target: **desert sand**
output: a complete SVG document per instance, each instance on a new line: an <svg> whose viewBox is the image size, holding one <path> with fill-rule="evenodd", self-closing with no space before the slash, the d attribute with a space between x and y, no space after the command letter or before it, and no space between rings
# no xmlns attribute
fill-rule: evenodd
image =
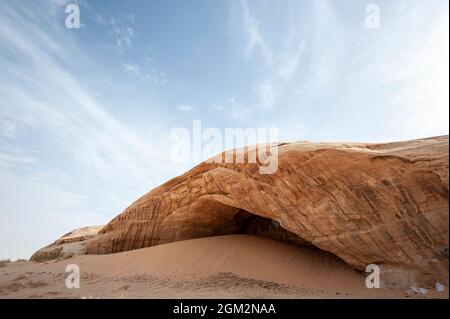
<svg viewBox="0 0 450 319"><path fill-rule="evenodd" d="M312 246L301 246L250 235L226 235L181 241L107 255L80 255L43 262L18 261L4 264L0 269L0 298L448 298L448 286L443 293L431 290L424 294L402 289L369 289L365 287L365 273L358 272L333 255ZM67 289L65 285L66 277L65 269L68 264L77 264L81 270L80 288Z"/></svg>
<svg viewBox="0 0 450 319"><path fill-rule="evenodd" d="M449 232L448 181L448 135L422 139L389 143L328 143L306 142L275 143L265 145L271 159L279 158L277 170L271 174L261 174L259 162L232 163L209 160L198 165L189 171L155 188L137 200L103 227L85 228L67 235L35 253L31 259L35 261L45 261L73 255L118 253L151 246L204 237L235 234L249 234L302 245L311 245L335 255L358 271L365 271L367 265L374 264L380 265L383 283L392 287L407 288L412 286L433 287L437 281L448 285L448 236ZM219 154L216 159L237 156L235 150ZM252 158L256 151L250 148L241 150L247 158Z"/></svg>
<svg viewBox="0 0 450 319"><path fill-rule="evenodd" d="M33 254L31 261L6 264L0 270L0 293L2 297L69 298L222 298L448 298L448 135L409 141L377 144L369 143L323 143L299 142L266 144L270 153L267 158L278 159L277 170L271 174L260 174L261 162L230 163L217 160L238 154L234 151L226 152L155 188L137 200L104 226L90 226L70 232ZM80 265L82 278L80 289L66 289L64 268L69 264ZM381 289L369 289L365 287L366 265L379 265ZM255 149L243 149L246 158L253 157ZM436 283L444 284L444 292L434 289Z"/></svg>

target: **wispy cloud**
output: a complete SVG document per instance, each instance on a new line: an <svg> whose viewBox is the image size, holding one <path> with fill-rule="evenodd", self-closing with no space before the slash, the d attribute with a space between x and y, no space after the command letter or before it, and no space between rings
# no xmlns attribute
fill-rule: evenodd
<svg viewBox="0 0 450 319"><path fill-rule="evenodd" d="M0 129L0 136L5 137L11 138L15 137L16 133L16 126L14 123L5 121L2 121L2 126Z"/></svg>
<svg viewBox="0 0 450 319"><path fill-rule="evenodd" d="M3 82L1 90L8 96L21 96L21 100L11 100L8 105L3 104L6 113L15 105L19 108L36 111L35 116L39 116L41 111L46 110L50 119L55 117L59 119L56 125L73 134L80 134L79 139L85 144L85 134L91 135L90 139L99 142L94 144L109 148L116 153L118 157L129 162L129 167L137 166L131 158L121 148L126 146L126 148L132 147L144 154L150 155L146 144L127 130L123 125L106 112L104 107L100 105L75 77L63 68L44 50L48 47L54 47L63 50L62 57L70 51L70 47L66 49L59 47L54 41L46 35L39 39L32 39L19 30L12 30L15 26L9 19L2 19L2 30L0 34L4 45L11 47L28 60L35 70L33 76L26 72L19 73L18 65L6 65L5 67L10 70L14 68L18 77L16 81ZM121 146L118 140L111 140L110 135L117 135L125 143ZM44 95L50 88L52 92L51 100ZM40 28L29 21L29 27L35 30ZM39 96L47 99L45 104L38 100ZM31 83L33 87L27 88L27 83ZM39 89L43 94L38 94ZM34 31L35 35L40 31ZM97 146L93 147L98 150Z"/></svg>
<svg viewBox="0 0 450 319"><path fill-rule="evenodd" d="M123 69L125 73L130 74L132 74L137 75L141 73L141 68L136 64L123 63L122 66Z"/></svg>
<svg viewBox="0 0 450 319"><path fill-rule="evenodd" d="M163 72L157 70L157 69L153 67L151 68L150 68L146 71L145 76L146 78L154 83L163 85L167 83L168 79L167 80L167 75Z"/></svg>
<svg viewBox="0 0 450 319"><path fill-rule="evenodd" d="M448 53L448 4L444 1L434 1L426 4L419 1L380 2L381 27L375 31L365 27L365 5L355 3L346 7L329 0L311 1L284 1L276 10L270 2L243 1L231 1L229 19L232 30L231 35L241 58L240 62L256 74L251 81L252 97L247 99L245 108L272 113L274 121L283 125L285 112L290 112L302 126L315 128L302 130L322 139L345 131L341 138L348 138L350 129L344 128L349 116L355 120L354 130L369 136L374 134L386 138L395 136L401 138L425 136L448 131L448 88ZM363 123L376 120L385 130L369 130ZM334 114L333 122L323 119L325 114ZM426 21L417 17L434 17ZM410 34L416 35L414 41Z"/></svg>
<svg viewBox="0 0 450 319"><path fill-rule="evenodd" d="M168 80L167 76L164 72L160 71L156 68L154 60L150 53L148 48L147 48L141 59L140 63L122 63L122 68L124 72L130 75L141 75L146 79L156 84L162 85L166 84Z"/></svg>
<svg viewBox="0 0 450 319"><path fill-rule="evenodd" d="M96 23L102 26L106 26L108 24L108 20L106 19L102 13L94 12L91 13L92 17L92 20Z"/></svg>
<svg viewBox="0 0 450 319"><path fill-rule="evenodd" d="M415 52L414 57L406 54L396 62L396 70L384 79L388 81L405 83L399 90L393 102L395 109L395 117L403 119L402 128L414 131L417 137L433 135L436 130L448 133L449 128L449 17L448 10L443 10L443 14L433 21L431 30L428 37L416 48L410 48Z"/></svg>
<svg viewBox="0 0 450 319"><path fill-rule="evenodd" d="M251 116L255 110L251 107L245 105L239 101L237 94L233 96L212 102L208 107L208 111L212 113L222 113L226 115L230 119L234 121L238 121L243 123L248 121Z"/></svg>
<svg viewBox="0 0 450 319"><path fill-rule="evenodd" d="M258 98L261 107L270 110L277 106L279 97L292 77L298 69L300 60L304 46L304 40L294 33L299 32L296 26L290 26L289 30L283 30L289 37L285 39L283 45L274 44L273 38L279 35L275 32L263 31L261 19L258 16L257 10L251 7L248 1L240 1L232 2L230 16L232 27L236 30L234 34L245 35L242 39L243 49L244 55L246 59L254 59L258 57L262 57L261 67L264 72L259 81L254 85L253 89Z"/></svg>
<svg viewBox="0 0 450 319"><path fill-rule="evenodd" d="M19 156L21 155L16 155L5 153L0 153L0 168L7 169L15 168L15 167L24 165L29 166L34 165L36 161L34 158Z"/></svg>
<svg viewBox="0 0 450 319"><path fill-rule="evenodd" d="M95 23L104 28L107 28L109 36L113 39L116 46L121 54L124 54L125 50L129 49L133 46L133 42L136 37L135 27L135 18L133 14L124 12L116 13L114 16L112 13L99 11L93 9L87 4L83 5L89 13L91 20Z"/></svg>
<svg viewBox="0 0 450 319"><path fill-rule="evenodd" d="M162 85L166 84L168 80L167 75L163 72L157 69L156 65L155 64L155 60L153 57L151 48L147 46L144 53L142 60L143 60L143 65L145 70L144 73L146 78L154 83Z"/></svg>
<svg viewBox="0 0 450 319"><path fill-rule="evenodd" d="M191 105L183 104L179 104L178 103L177 108L180 112L190 112L194 110L194 109Z"/></svg>
<svg viewBox="0 0 450 319"><path fill-rule="evenodd" d="M112 29L111 34L114 39L116 44L120 50L126 49L131 47L132 45L132 41L135 36L134 29L130 26L117 26Z"/></svg>
<svg viewBox="0 0 450 319"><path fill-rule="evenodd" d="M165 180L173 172L164 157L166 150L140 136L115 117L90 89L74 70L73 61L78 61L74 69L89 70L90 61L86 57L78 55L80 51L72 37L51 17L41 15L41 11L21 8L19 3L9 3L1 2L0 7L0 65L2 71L0 78L0 94L4 97L0 102L0 119L8 119L8 124L0 127L0 172L10 179L16 174L22 176L21 187L33 187L31 183L46 185L35 189L37 195L45 188L47 197L53 191L55 200L61 200L58 194L73 194L83 199L81 207L77 205L71 207L62 205L59 209L68 212L83 209L92 209L97 214L104 214L102 223L117 213L137 195ZM70 175L74 174L73 183L68 185L58 178L42 178L44 172L51 173L56 170L65 171ZM10 227L4 215L13 213L5 209L5 205L12 209L8 199L2 199L0 218L2 227ZM47 242L59 235L55 230L46 230ZM136 65L123 65L124 69L132 73L139 72ZM21 138L12 144L6 138ZM0 188L6 187L5 180L1 179ZM70 225L70 218L65 229L81 225ZM21 145L27 145L24 150L19 149ZM18 171L19 166L28 169ZM42 24L39 19L45 19L46 23ZM98 185L104 185L99 190Z"/></svg>
<svg viewBox="0 0 450 319"><path fill-rule="evenodd" d="M216 101L214 102L212 102L209 107L209 111L211 112L215 112L224 110L225 106L220 102Z"/></svg>
<svg viewBox="0 0 450 319"><path fill-rule="evenodd" d="M244 48L244 52L247 57L251 57L252 53L259 50L259 51L263 56L267 63L271 64L272 58L272 50L268 47L260 29L260 25L259 21L249 7L248 2L246 1L240 1L239 5L235 3L236 6L239 6L242 13L242 27L247 38L246 43Z"/></svg>

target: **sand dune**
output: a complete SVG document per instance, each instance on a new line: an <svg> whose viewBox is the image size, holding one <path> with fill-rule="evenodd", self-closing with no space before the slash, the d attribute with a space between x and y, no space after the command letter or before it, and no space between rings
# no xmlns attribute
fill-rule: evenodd
<svg viewBox="0 0 450 319"><path fill-rule="evenodd" d="M173 179L152 190L133 203L104 227L87 227L67 234L50 245L39 250L30 259L34 261L47 261L74 255L118 253L158 245L204 237L238 234L254 235L300 245L312 245L337 256L358 271L365 271L367 265L376 264L382 269L382 285L406 289L412 286L433 287L436 282L448 283L448 135L417 140L379 144L365 143L333 143L299 142L270 144L270 151L278 160L277 170L272 174L260 174L260 162L234 163L219 161L205 161L184 174ZM212 266L226 262L210 247L217 261L207 258ZM242 149L246 158L254 158L256 149ZM236 155L234 150L218 155L220 159L226 155ZM171 269L175 266L169 262L163 268ZM207 267L200 271L210 273ZM187 255L184 259L198 258ZM247 263L257 263L251 259ZM248 266L252 273L256 270Z"/></svg>
<svg viewBox="0 0 450 319"><path fill-rule="evenodd" d="M313 247L300 246L249 235L227 235L182 241L109 255L86 255L51 261L45 263L25 262L10 263L0 269L0 297L5 298L145 298L175 298L180 297L233 298L358 298L362 297L377 298L383 297L394 298L410 297L414 298L437 297L448 298L448 289L440 293L431 291L425 295L419 294L408 294L403 290L379 289L366 289L365 284L365 275L354 270L337 257ZM81 289L69 289L65 287L65 267L69 264L78 264L81 271Z"/></svg>

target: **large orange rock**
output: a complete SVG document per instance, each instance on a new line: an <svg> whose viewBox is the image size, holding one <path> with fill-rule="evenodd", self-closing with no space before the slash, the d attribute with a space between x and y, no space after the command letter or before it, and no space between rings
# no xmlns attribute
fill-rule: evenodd
<svg viewBox="0 0 450 319"><path fill-rule="evenodd" d="M260 174L258 163L230 164L208 161L154 189L139 199L105 226L97 237L88 241L86 252L90 254L112 253L193 238L235 233L251 233L301 244L311 244L336 255L355 268L364 271L368 264L378 264L382 269L382 281L407 285L417 282L430 284L438 281L448 283L448 135L425 139L384 144L326 143L299 142L276 144L271 147L278 152L278 170L273 174Z"/></svg>

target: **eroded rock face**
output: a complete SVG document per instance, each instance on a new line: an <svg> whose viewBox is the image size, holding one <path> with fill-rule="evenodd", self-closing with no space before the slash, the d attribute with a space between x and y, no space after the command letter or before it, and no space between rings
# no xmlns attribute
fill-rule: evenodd
<svg viewBox="0 0 450 319"><path fill-rule="evenodd" d="M88 241L98 236L100 230L104 227L103 226L89 226L76 229L62 236L53 243L39 250L31 256L30 260L40 262L61 258L67 258L76 255L86 254L87 246Z"/></svg>
<svg viewBox="0 0 450 319"><path fill-rule="evenodd" d="M405 277L405 282L448 282L448 136L385 144L319 143L301 142L280 144L272 147L278 151L278 170L273 174L260 174L257 164L231 164L206 162L156 188L136 201L101 230L100 235L87 243L87 254L101 254L118 252L186 239L242 232L242 216L248 213L273 220L273 227L263 226L263 219L246 226L247 231L262 232L273 238L307 242L336 255L355 268L364 271L368 264L378 264L388 274L396 278ZM274 231L278 227L284 231Z"/></svg>

